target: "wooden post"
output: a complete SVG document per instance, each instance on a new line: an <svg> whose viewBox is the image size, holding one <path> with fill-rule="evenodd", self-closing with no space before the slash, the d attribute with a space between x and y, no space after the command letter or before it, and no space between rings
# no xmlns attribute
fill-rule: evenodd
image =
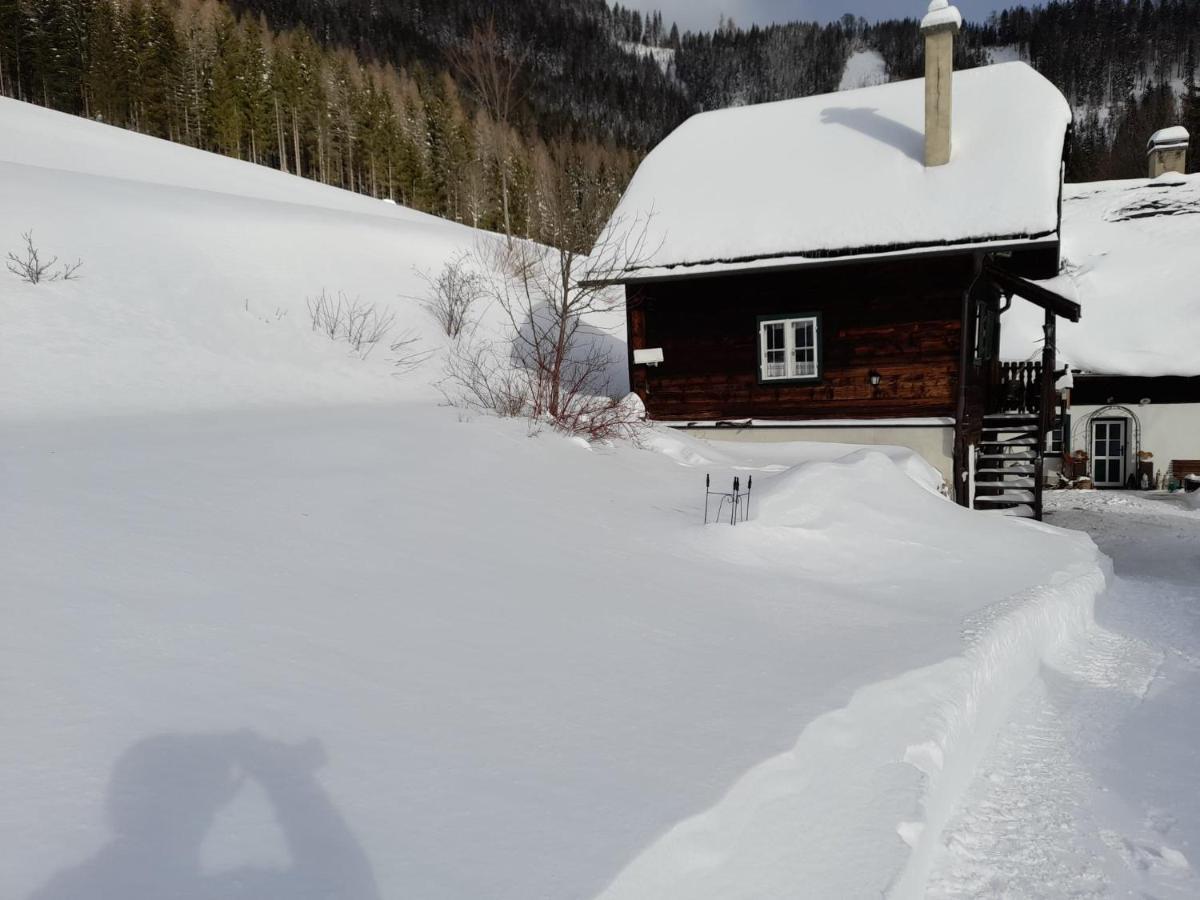
<svg viewBox="0 0 1200 900"><path fill-rule="evenodd" d="M1053 426L1054 418L1055 374L1056 364L1056 314L1047 308L1044 315L1044 340L1042 357L1040 427L1039 432L1040 444L1037 448L1035 495L1035 513L1038 520L1043 519L1043 498L1045 471L1045 459L1046 445Z"/></svg>

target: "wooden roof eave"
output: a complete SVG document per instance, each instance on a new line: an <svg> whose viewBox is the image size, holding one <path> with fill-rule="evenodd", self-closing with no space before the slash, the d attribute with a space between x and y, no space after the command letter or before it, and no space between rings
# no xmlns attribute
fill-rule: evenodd
<svg viewBox="0 0 1200 900"><path fill-rule="evenodd" d="M983 272L1006 293L1014 294L1052 313L1056 316L1077 323L1081 317L1081 306L1077 302L1070 300L1043 286L1006 270L1000 266L992 259L984 261Z"/></svg>

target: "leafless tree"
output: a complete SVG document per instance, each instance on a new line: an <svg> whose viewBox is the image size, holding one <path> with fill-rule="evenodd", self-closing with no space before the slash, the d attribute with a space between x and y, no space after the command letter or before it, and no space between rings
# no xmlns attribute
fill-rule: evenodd
<svg viewBox="0 0 1200 900"><path fill-rule="evenodd" d="M448 337L456 340L472 322L472 310L485 293L484 279L477 270L471 254L465 251L449 259L438 274L418 273L428 286L427 296L422 305L434 318Z"/></svg>
<svg viewBox="0 0 1200 900"><path fill-rule="evenodd" d="M492 18L483 25L474 27L464 43L449 50L447 56L450 65L478 102L494 120L497 127L493 129L501 182L501 198L505 235L512 238L508 175L508 156L512 118L523 96L522 75L529 50L506 48Z"/></svg>
<svg viewBox="0 0 1200 900"><path fill-rule="evenodd" d="M612 362L598 334L587 327L585 317L618 307L622 293L612 282L621 272L650 258L648 221L626 222L616 218L605 226L611 204L600 179L592 178L586 167L560 160L542 170L540 234L546 242L483 240L476 252L484 296L502 310L509 338L500 347L474 341L452 350L447 382L464 402L510 415L524 414L565 431L595 439L611 437L635 426L640 413L608 396L607 374Z"/></svg>
<svg viewBox="0 0 1200 900"><path fill-rule="evenodd" d="M22 256L13 251L8 253L6 263L8 271L30 284L36 285L44 281L48 282L73 280L82 265L81 259L71 263L64 263L57 271L53 270L58 261L58 257L53 257L48 261L43 261L33 241L32 230L22 233L25 246Z"/></svg>

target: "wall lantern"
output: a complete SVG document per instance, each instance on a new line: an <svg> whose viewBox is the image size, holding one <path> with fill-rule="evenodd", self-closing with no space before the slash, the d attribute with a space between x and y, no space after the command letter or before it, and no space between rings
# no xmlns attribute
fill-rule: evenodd
<svg viewBox="0 0 1200 900"><path fill-rule="evenodd" d="M881 381L881 377L880 373L874 370L871 370L868 375L870 383L873 387L878 387Z"/></svg>

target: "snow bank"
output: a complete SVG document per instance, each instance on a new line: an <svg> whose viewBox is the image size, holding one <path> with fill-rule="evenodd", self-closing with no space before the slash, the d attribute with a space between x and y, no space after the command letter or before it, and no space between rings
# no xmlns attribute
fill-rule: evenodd
<svg viewBox="0 0 1200 900"><path fill-rule="evenodd" d="M750 770L709 810L676 824L623 871L601 896L607 900L668 896L721 899L787 896L800 883L819 896L879 896L920 899L943 831L993 738L1043 663L1094 628L1094 600L1106 585L1107 567L1091 547L1092 560L1060 573L1052 581L983 612L967 623L967 651L946 661L859 689L845 707L817 718L805 728L792 748ZM837 530L838 520L856 522L865 547L877 548L876 535L900 524L890 519L877 528L865 525L855 509L859 495L845 491L848 479L887 510L898 499L925 525L921 489L896 477L894 467L879 454L866 454L847 465L840 480L836 464L809 465L774 480L762 501L755 524L783 528L819 529L832 548L850 536Z"/></svg>
<svg viewBox="0 0 1200 900"><path fill-rule="evenodd" d="M934 494L945 495L946 487L940 473L919 454L906 447L879 445L869 447L850 444L808 441L798 442L710 442L684 431L659 426L642 437L640 443L687 466L723 466L778 471L793 469L783 480L773 482L770 491L776 494L787 491L785 484L796 480L821 479L821 473L842 472L840 468L829 467L814 469L806 464L826 463L852 464L865 455L881 456L919 485Z"/></svg>
<svg viewBox="0 0 1200 900"><path fill-rule="evenodd" d="M1195 340L1194 324L1200 317L1200 294L1194 288L1200 276L1200 262L1194 249L1200 245L1200 175L1166 175L1156 178L1067 185L1063 193L1063 273L1047 285L1082 303L1083 314L1080 323L1058 322L1058 354L1087 373L1136 376L1195 375L1200 372L1200 342ZM1042 311L1018 298L1004 318L1001 350L1006 358L1026 359L1040 354ZM1131 297L1145 298L1146 303L1131 306Z"/></svg>
<svg viewBox="0 0 1200 900"><path fill-rule="evenodd" d="M1082 641L1096 628L1094 614L1096 597L1105 590L1112 571L1107 559L1098 557L1095 564L1060 573L1052 582L990 609L970 623L967 634L969 646L964 656L936 668L938 705L924 726L932 733L929 739L906 748L904 760L925 775L919 816L913 821L898 824L899 833L914 850L888 895L894 898L921 898L944 830L1001 725L1011 716L1013 706L1044 665L1067 646Z"/></svg>
<svg viewBox="0 0 1200 900"><path fill-rule="evenodd" d="M1183 495L1185 505L1192 509L1200 510L1200 489L1185 491ZM1188 477L1194 479L1194 475Z"/></svg>

